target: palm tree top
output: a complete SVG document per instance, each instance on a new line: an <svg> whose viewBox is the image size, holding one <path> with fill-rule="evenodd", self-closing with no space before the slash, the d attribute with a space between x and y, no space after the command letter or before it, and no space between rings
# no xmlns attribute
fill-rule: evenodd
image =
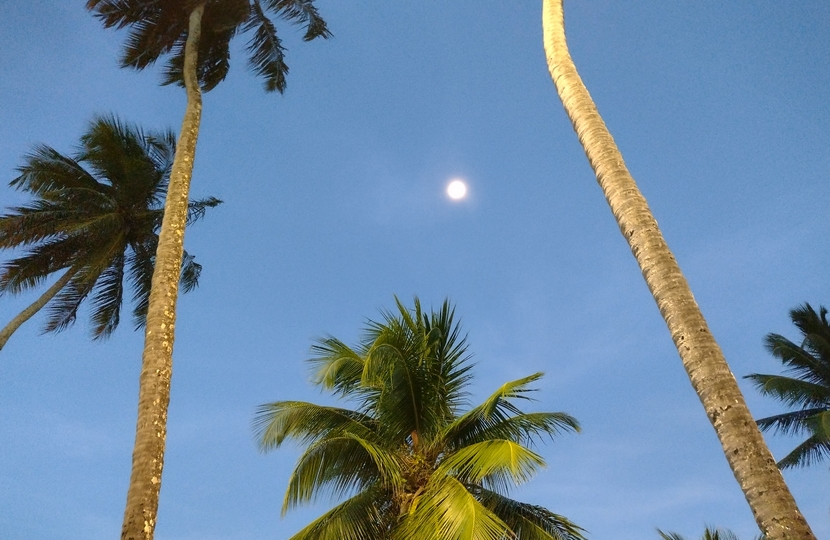
<svg viewBox="0 0 830 540"><path fill-rule="evenodd" d="M411 310L396 299L397 311L385 311L381 322L370 321L358 346L352 349L332 336L319 340L312 350L313 381L323 388L357 405L355 410L294 401L279 401L259 407L254 425L262 450L276 449L291 438L307 446L290 479L282 511L315 499L321 492L347 499L295 535L292 540L355 540L367 538L437 540L476 538L491 540L515 539L580 540L584 531L565 518L539 506L518 502L507 497L512 486L528 481L546 462L531 446L565 431L579 431L579 423L568 414L547 412L525 413L517 405L533 392L532 384L542 377L541 372L503 385L478 406L469 408L467 388L473 374L466 341L454 319L454 309L447 300L438 310L423 311L417 297Z"/></svg>
<svg viewBox="0 0 830 540"><path fill-rule="evenodd" d="M806 303L790 310L790 318L801 334L800 343L793 342L781 335L773 333L766 335L765 346L770 353L783 364L785 375L751 374L746 376L762 394L771 396L796 410L760 419L756 422L762 430L773 430L787 435L807 434L808 438L778 462L780 468L810 465L830 457L830 323L827 318L828 310L822 305L817 312L810 304Z"/></svg>
<svg viewBox="0 0 830 540"><path fill-rule="evenodd" d="M0 294L17 294L37 286L55 272L72 269L72 280L48 303L49 315L46 331L62 330L74 322L80 305L88 296L91 300L94 338L107 337L118 325L125 277L131 286L135 303L133 314L136 328L143 325L145 316L164 199L175 150L175 135L170 131L148 133L113 116L101 116L93 119L73 154L69 157L46 145L38 145L26 155L11 186L34 196L30 203L8 209L8 213L0 216L0 249L24 249L24 254L0 264ZM201 267L189 254L184 257L181 281L185 292L197 287ZM202 218L207 208L216 206L222 202L211 197L189 203L189 222Z"/></svg>
<svg viewBox="0 0 830 540"><path fill-rule="evenodd" d="M205 5L198 54L198 78L203 91L209 91L226 77L230 64L230 42L239 33L250 33L247 46L249 68L264 79L265 91L285 92L288 67L285 61L285 49L274 24L266 15L266 11L272 11L285 20L305 27L304 41L330 37L331 33L311 0L88 0L86 6L107 28L114 27L118 29L129 27L130 31L125 42L120 62L121 66L141 70L153 64L162 57L168 58L163 77L163 84L183 84L184 46L187 38L189 13L197 6Z"/></svg>

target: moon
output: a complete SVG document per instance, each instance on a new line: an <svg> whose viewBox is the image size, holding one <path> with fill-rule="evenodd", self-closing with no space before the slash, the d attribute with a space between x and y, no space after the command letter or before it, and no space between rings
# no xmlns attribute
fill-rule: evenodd
<svg viewBox="0 0 830 540"><path fill-rule="evenodd" d="M466 196L467 192L467 186L463 181L456 179L449 183L446 189L447 194L451 199L456 200L461 200Z"/></svg>

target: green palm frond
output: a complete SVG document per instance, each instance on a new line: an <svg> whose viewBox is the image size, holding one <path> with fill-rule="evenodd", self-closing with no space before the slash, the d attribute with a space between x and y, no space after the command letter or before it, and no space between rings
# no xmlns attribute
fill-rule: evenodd
<svg viewBox="0 0 830 540"><path fill-rule="evenodd" d="M300 401L282 401L259 406L254 421L254 430L261 449L265 451L278 448L286 439L291 438L303 444L314 443L326 437L350 433L366 438L377 429L376 423L372 417L353 410L318 405Z"/></svg>
<svg viewBox="0 0 830 540"><path fill-rule="evenodd" d="M436 475L449 475L457 478L464 484L481 484L495 489L500 492L506 492L509 486L525 483L540 469L546 465L542 457L529 449L509 440L489 440L467 446L452 453L441 462L436 471Z"/></svg>
<svg viewBox="0 0 830 540"><path fill-rule="evenodd" d="M454 477L442 477L428 485L423 494L413 503L412 508L399 523L392 536L393 540L501 540L517 538L508 526L495 514L483 505Z"/></svg>
<svg viewBox="0 0 830 540"><path fill-rule="evenodd" d="M821 408L805 409L768 417L757 420L757 424L762 431L773 429L775 433L780 433L786 435L791 435L800 434L809 429L807 421L810 418L827 410L822 406Z"/></svg>
<svg viewBox="0 0 830 540"><path fill-rule="evenodd" d="M774 375L751 374L745 377L753 382L757 390L764 395L772 396L790 406L813 407L819 405L830 405L830 387L789 377Z"/></svg>
<svg viewBox="0 0 830 540"><path fill-rule="evenodd" d="M543 507L515 501L496 492L476 486L467 486L472 494L481 502L483 506L490 510L509 526L519 540L586 540L584 535L586 531L563 516L554 513Z"/></svg>
<svg viewBox="0 0 830 540"><path fill-rule="evenodd" d="M359 493L343 502L327 512L290 538L290 540L365 540L386 538L388 529L392 520L390 513L390 504L382 490L370 488Z"/></svg>
<svg viewBox="0 0 830 540"><path fill-rule="evenodd" d="M310 348L313 355L309 360L313 370L312 381L326 390L331 390L335 395L344 396L350 396L356 393L366 393L366 389L360 387L364 368L364 360L361 355L342 342L331 336L320 340Z"/></svg>
<svg viewBox="0 0 830 540"><path fill-rule="evenodd" d="M820 337L814 336L811 341L810 335L805 335L801 345L796 344L784 337L776 334L769 334L765 339L765 346L771 354L781 361L785 368L785 372L807 381L822 384L830 384L830 367L825 359L830 357L827 353L823 357L807 346L812 342L821 343Z"/></svg>
<svg viewBox="0 0 830 540"><path fill-rule="evenodd" d="M311 444L299 459L290 478L283 505L283 513L299 504L313 500L327 491L335 496L379 484L388 490L398 489L403 482L400 464L393 453L374 442L347 432L338 436L328 437Z"/></svg>
<svg viewBox="0 0 830 540"><path fill-rule="evenodd" d="M830 323L827 319L827 309L822 306L817 313L808 303L789 311L791 319L802 335L801 345L797 345L779 334L768 334L765 341L766 348L784 365L786 374L794 376L751 374L746 376L763 395L771 396L791 407L800 409L756 420L762 430L772 429L783 434L809 433L810 437L777 463L780 468L809 465L830 457L830 437L824 423L825 419L830 419Z"/></svg>
<svg viewBox="0 0 830 540"><path fill-rule="evenodd" d="M828 431L830 420L830 412L826 411L820 414L812 416L806 423L811 429L808 431L813 434L805 441L800 444L787 455L778 462L778 467L782 469L804 466L809 466L830 458L830 435Z"/></svg>

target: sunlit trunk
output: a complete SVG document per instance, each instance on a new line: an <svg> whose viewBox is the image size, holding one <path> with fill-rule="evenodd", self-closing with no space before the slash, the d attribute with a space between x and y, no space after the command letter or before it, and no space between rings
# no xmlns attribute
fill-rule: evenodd
<svg viewBox="0 0 830 540"><path fill-rule="evenodd" d="M665 241L650 210L625 165L622 157L579 76L568 52L564 30L562 0L544 0L543 16L544 42L550 72L564 106L623 235L627 240L671 334L685 368L723 447L727 459L761 529L771 540L809 540L815 537L797 507L747 407L735 380L696 303L689 287Z"/></svg>
<svg viewBox="0 0 830 540"><path fill-rule="evenodd" d="M138 416L131 474L121 538L125 540L152 540L155 529L166 439L166 428L172 370L172 358L178 289L181 267L189 191L201 114L201 94L197 74L197 55L204 4L199 4L190 15L183 72L187 95L187 104L173 164L165 204L164 215L160 231L147 315L139 394Z"/></svg>
<svg viewBox="0 0 830 540"><path fill-rule="evenodd" d="M10 337L18 328L42 308L65 286L78 271L78 267L72 267L63 274L60 279L56 282L34 302L15 317L0 331L0 350L2 350Z"/></svg>

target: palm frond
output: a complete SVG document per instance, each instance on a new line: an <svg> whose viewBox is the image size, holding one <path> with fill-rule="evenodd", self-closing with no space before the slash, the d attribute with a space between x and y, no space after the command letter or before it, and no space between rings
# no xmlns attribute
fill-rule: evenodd
<svg viewBox="0 0 830 540"><path fill-rule="evenodd" d="M403 482L399 463L393 453L368 439L347 432L337 436L324 438L310 445L299 459L290 478L283 505L283 513L301 503L310 501L326 491L335 496L375 485L382 486L387 490L399 487Z"/></svg>
<svg viewBox="0 0 830 540"><path fill-rule="evenodd" d="M126 258L127 275L131 290L134 306L132 314L133 328L137 330L145 325L151 287L155 255L158 239L157 235L153 234L142 241L131 243L131 249Z"/></svg>
<svg viewBox="0 0 830 540"><path fill-rule="evenodd" d="M200 264L195 262L195 257L184 251L183 255L180 279L180 282L182 293L188 293L198 287L198 281L201 274L202 268Z"/></svg>
<svg viewBox="0 0 830 540"><path fill-rule="evenodd" d="M269 8L277 12L285 19L294 22L305 24L306 28L306 32L303 39L309 41L319 37L326 39L332 35L324 21L313 4L313 0L263 0Z"/></svg>
<svg viewBox="0 0 830 540"><path fill-rule="evenodd" d="M291 537L290 540L364 540L385 538L392 519L389 515L390 504L384 491L371 488L359 493L333 508Z"/></svg>
<svg viewBox="0 0 830 540"><path fill-rule="evenodd" d="M212 208L222 204L223 201L214 197L207 197L207 198L195 200L191 200L188 205L188 211L186 224L189 225L203 218L206 212L207 208Z"/></svg>
<svg viewBox="0 0 830 540"><path fill-rule="evenodd" d="M45 333L62 331L69 327L75 322L80 305L91 291L95 283L78 275L82 272L80 270L70 281L47 305L47 322L43 331Z"/></svg>
<svg viewBox="0 0 830 540"><path fill-rule="evenodd" d="M311 444L326 437L337 436L347 433L352 433L359 436L366 437L377 428L375 421L371 417L356 411L296 401L281 401L258 406L254 422L254 430L261 449L267 451L278 448L286 439L291 438L303 444Z"/></svg>
<svg viewBox="0 0 830 540"><path fill-rule="evenodd" d="M466 484L481 484L494 487L498 491L504 492L511 486L527 482L537 471L545 466L545 461L541 456L523 446L508 440L489 440L464 447L445 457L436 470L436 474L453 476Z"/></svg>
<svg viewBox="0 0 830 540"><path fill-rule="evenodd" d="M473 486L468 486L469 490L481 503L485 507L491 511L510 527L518 540L585 540L585 530L573 523L565 517L554 513L540 506L519 502L503 496L496 492Z"/></svg>
<svg viewBox="0 0 830 540"><path fill-rule="evenodd" d="M790 406L798 406L811 407L821 405L830 406L830 387L784 376L757 374L750 374L745 377L753 382L757 390L764 395L772 396Z"/></svg>
<svg viewBox="0 0 830 540"><path fill-rule="evenodd" d="M101 339L109 336L118 325L120 320L120 312L123 295L123 285L125 257L122 249L110 259L110 263L104 271L99 274L92 292L91 301L92 305L93 339Z"/></svg>
<svg viewBox="0 0 830 540"><path fill-rule="evenodd" d="M98 186L97 180L84 169L77 161L58 152L47 145L40 144L35 146L32 152L24 156L24 164L17 168L18 176L10 182L10 186L33 194L40 194L55 190L82 187L94 189Z"/></svg>
<svg viewBox="0 0 830 540"><path fill-rule="evenodd" d="M6 262L0 268L0 294L7 292L17 294L38 285L52 273L69 267L76 263L84 253L85 243L82 237L61 238L43 242L22 256Z"/></svg>
<svg viewBox="0 0 830 540"><path fill-rule="evenodd" d="M312 356L308 361L312 367L312 381L326 390L331 390L336 395L345 396L358 392L364 369L364 360L362 356L341 341L330 336L319 340L311 347Z"/></svg>
<svg viewBox="0 0 830 540"><path fill-rule="evenodd" d="M426 490L416 500L409 511L399 523L392 536L393 540L497 540L516 539L515 535L505 523L494 513L481 504L458 480L452 477L442 477L428 485Z"/></svg>
<svg viewBox="0 0 830 540"><path fill-rule="evenodd" d="M773 428L775 433L790 435L800 434L809 429L807 421L812 417L828 410L825 406L820 408L815 408L799 410L763 418L756 421L759 427L763 432Z"/></svg>
<svg viewBox="0 0 830 540"><path fill-rule="evenodd" d="M252 31L253 34L247 46L249 54L249 67L258 75L265 79L264 87L267 92L277 91L281 93L285 91L288 68L285 62L285 50L277 34L276 28L264 13L258 0L252 0L249 17L244 26L244 31Z"/></svg>
<svg viewBox="0 0 830 540"><path fill-rule="evenodd" d="M800 444L792 451L778 462L778 467L782 469L790 468L800 466L807 466L818 463L826 459L830 458L830 412L826 411L813 416L805 422L809 427L809 429L812 434L807 440Z"/></svg>
<svg viewBox="0 0 830 540"><path fill-rule="evenodd" d="M494 438L504 438L523 444L531 443L535 438L545 435L552 436L564 431L579 431L579 425L575 418L564 413L541 413L525 414L511 400L523 399L528 400L533 399L528 395L535 390L528 385L542 378L543 373L537 373L526 377L506 383L480 404L458 418L446 427L440 437L443 443L455 448Z"/></svg>

